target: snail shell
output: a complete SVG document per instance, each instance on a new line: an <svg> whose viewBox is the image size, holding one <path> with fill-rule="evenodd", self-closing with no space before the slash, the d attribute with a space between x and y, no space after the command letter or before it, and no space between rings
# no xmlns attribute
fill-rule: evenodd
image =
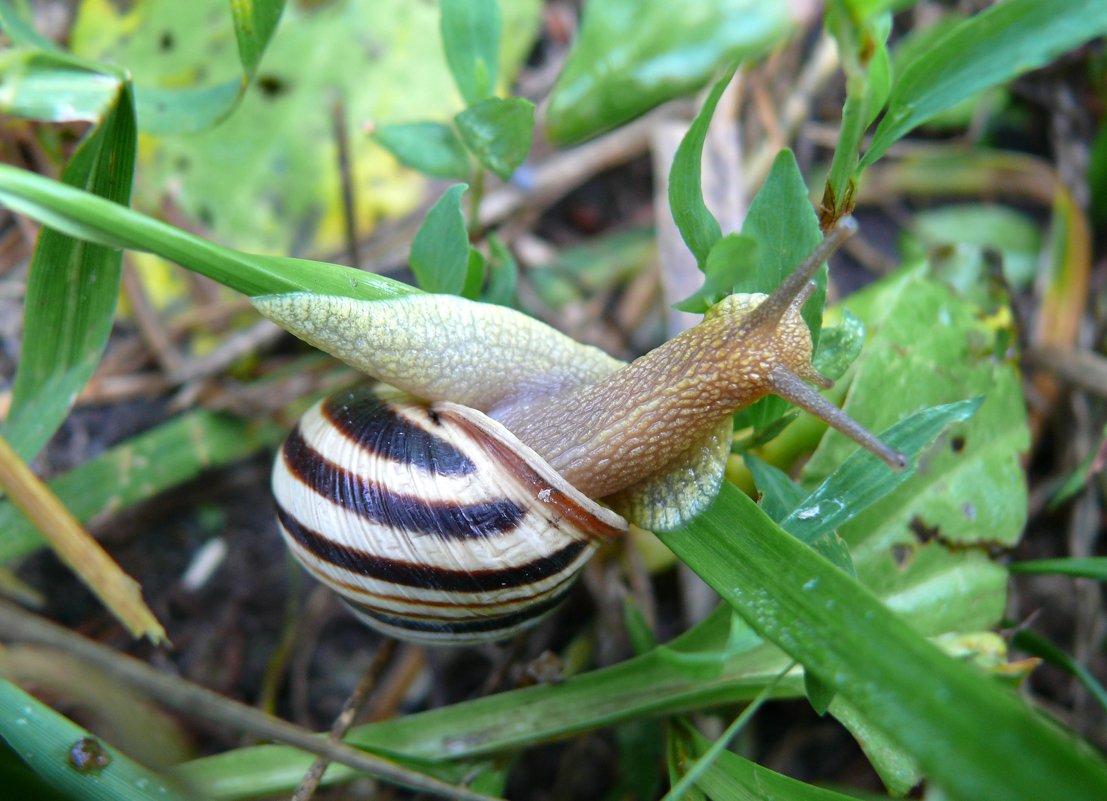
<svg viewBox="0 0 1107 801"><path fill-rule="evenodd" d="M426 643L458 645L503 638L538 622L558 605L597 546L626 532L627 521L579 492L503 426L475 409L448 402L427 404L380 384L339 392L320 401L305 414L285 442L275 462L272 481L281 532L296 558L318 579L335 589L362 620L386 634Z"/></svg>

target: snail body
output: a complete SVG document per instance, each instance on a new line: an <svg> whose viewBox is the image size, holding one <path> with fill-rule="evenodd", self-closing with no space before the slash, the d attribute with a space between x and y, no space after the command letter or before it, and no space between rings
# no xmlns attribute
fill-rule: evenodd
<svg viewBox="0 0 1107 801"><path fill-rule="evenodd" d="M274 466L273 485L281 531L293 552L312 574L338 592L364 621L388 634L429 643L456 644L498 639L535 623L558 604L595 548L627 530L627 521L656 531L676 528L707 506L718 490L730 450L732 413L769 393L781 395L836 427L894 467L905 460L804 383L830 384L811 367L811 338L800 314L816 270L852 229L848 223L833 232L772 295L733 295L709 310L702 323L628 365L513 310L452 297L415 294L376 302L300 293L254 298L256 308L291 332L384 383L327 397L305 414L282 448Z"/></svg>

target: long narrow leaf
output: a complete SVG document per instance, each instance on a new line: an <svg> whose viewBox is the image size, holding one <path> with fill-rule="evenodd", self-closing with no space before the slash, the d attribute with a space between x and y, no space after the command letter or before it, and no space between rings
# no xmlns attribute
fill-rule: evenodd
<svg viewBox="0 0 1107 801"><path fill-rule="evenodd" d="M366 299L394 297L418 291L407 284L348 267L302 259L251 255L225 248L155 219L44 177L0 163L0 204L69 235L112 247L152 252L249 296L287 292L305 291Z"/></svg>
<svg viewBox="0 0 1107 801"><path fill-rule="evenodd" d="M1042 66L1063 53L1107 32L1107 4L1100 0L1008 0L993 6L960 24L938 42L904 67L893 87L887 111L862 162L866 167L881 157L889 147L915 127L959 102L985 89L1001 84L1022 73Z"/></svg>
<svg viewBox="0 0 1107 801"><path fill-rule="evenodd" d="M926 775L957 799L997 798L1032 801L1044 798L1086 799L1090 801L1107 797L1107 767L1040 718L1013 693L970 666L951 659L914 632L858 584L773 523L749 498L727 483L716 502L688 527L658 535L760 633L825 681L917 760Z"/></svg>
<svg viewBox="0 0 1107 801"><path fill-rule="evenodd" d="M31 460L60 426L76 396L93 373L110 333L119 286L122 252L112 248L76 240L58 231L46 230L41 233L31 263L25 306L24 333L18 371L14 380L11 410L4 431L14 448L24 460ZM119 82L115 102L73 155L62 176L65 183L87 189L107 202L124 206L129 203L134 170L137 137L132 93L128 82Z"/></svg>

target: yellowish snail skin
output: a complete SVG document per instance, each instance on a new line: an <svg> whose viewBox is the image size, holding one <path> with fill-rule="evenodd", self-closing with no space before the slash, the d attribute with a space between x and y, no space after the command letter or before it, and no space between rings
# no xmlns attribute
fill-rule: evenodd
<svg viewBox="0 0 1107 801"><path fill-rule="evenodd" d="M804 383L831 384L811 367L811 336L800 314L817 269L855 227L846 219L772 295L732 295L710 309L701 323L628 365L513 310L452 297L417 294L375 302L300 293L255 298L259 311L302 339L384 383L332 395L307 412L278 454L272 479L281 530L292 551L312 574L334 588L367 623L393 636L436 644L462 644L502 638L537 622L557 605L595 548L625 531L629 522L657 531L678 527L707 506L719 488L730 447L732 414L772 392L827 421L895 468L906 461Z"/></svg>

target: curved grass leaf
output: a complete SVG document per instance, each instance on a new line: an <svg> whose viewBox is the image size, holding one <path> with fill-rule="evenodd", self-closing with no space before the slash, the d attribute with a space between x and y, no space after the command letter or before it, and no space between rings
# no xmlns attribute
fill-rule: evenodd
<svg viewBox="0 0 1107 801"><path fill-rule="evenodd" d="M1051 642L1026 629L1016 632L1013 638L1014 646L1059 667L1077 678L1104 709L1107 709L1107 691L1088 668Z"/></svg>
<svg viewBox="0 0 1107 801"><path fill-rule="evenodd" d="M70 798L78 798L84 801L186 801L199 798L174 779L149 770L62 716L6 680L0 679L0 736L46 784Z"/></svg>
<svg viewBox="0 0 1107 801"><path fill-rule="evenodd" d="M918 125L980 91L1003 83L1024 72L1041 67L1061 54L1107 32L1107 5L1100 0L1009 0L991 7L956 26L937 43L906 65L894 83L887 110L861 163L862 167L870 165L882 156L890 146Z"/></svg>
<svg viewBox="0 0 1107 801"><path fill-rule="evenodd" d="M859 585L771 522L751 500L727 484L715 503L687 528L658 535L760 633L817 675L917 760L926 775L955 798L1039 799L1049 797L1094 800L1107 795L1107 766L1030 710L1021 699L974 668L949 658L917 635Z"/></svg>
<svg viewBox="0 0 1107 801"><path fill-rule="evenodd" d="M1065 558L1045 559L1012 563L1007 567L1012 573L1035 574L1060 575L1093 579L1099 581L1107 581L1107 557L1087 557L1083 558Z"/></svg>
<svg viewBox="0 0 1107 801"><path fill-rule="evenodd" d="M720 751L711 764L696 781L697 787L711 799L741 801L760 801L767 798L776 801L855 801L853 797L811 785L775 772L729 751ZM712 744L692 728L681 726L678 735L682 747L679 763L682 767L690 766L691 761L709 752Z"/></svg>
<svg viewBox="0 0 1107 801"><path fill-rule="evenodd" d="M490 97L496 89L501 22L498 0L440 0L440 31L447 62L460 93L467 106L472 106Z"/></svg>
<svg viewBox="0 0 1107 801"><path fill-rule="evenodd" d="M78 393L92 375L110 334L119 287L122 253L116 249L77 240L58 231L46 230L40 234L31 262L26 295L22 349L12 392L12 406L3 432L23 459L30 462L61 424ZM129 203L133 178L137 137L133 99L129 83L118 82L114 100L99 125L86 136L63 171L62 180L71 186L86 188L105 202L123 207Z"/></svg>
<svg viewBox="0 0 1107 801"><path fill-rule="evenodd" d="M736 66L731 66L715 84L678 147L674 157L669 177L668 197L674 220L685 242L695 257L701 269L705 271L709 254L722 235L720 226L704 202L701 183L701 162L703 148L710 122L719 100L735 73Z"/></svg>
<svg viewBox="0 0 1107 801"><path fill-rule="evenodd" d="M249 254L223 247L127 208L44 177L0 163L0 204L71 236L113 248L124 248L154 253L249 296L304 291L366 299L381 299L419 291L407 284L352 268L310 260Z"/></svg>

